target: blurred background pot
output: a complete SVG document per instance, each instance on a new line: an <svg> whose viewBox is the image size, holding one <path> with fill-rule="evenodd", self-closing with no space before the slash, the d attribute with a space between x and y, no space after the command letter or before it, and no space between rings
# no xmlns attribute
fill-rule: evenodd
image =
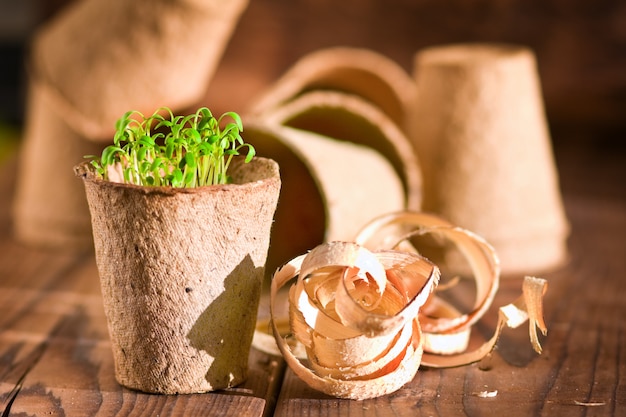
<svg viewBox="0 0 626 417"><path fill-rule="evenodd" d="M565 216L537 70L535 55L529 48L517 45L477 44L454 44L424 49L416 55L414 73L417 89L410 119L411 137L422 166L424 189L422 211L437 213L452 223L481 235L494 246L500 258L503 274L515 274L524 271L538 272L557 267L567 260L566 242L570 227Z"/></svg>
<svg viewBox="0 0 626 417"><path fill-rule="evenodd" d="M169 0L165 1L87 0L74 2L36 31L29 49L27 82L29 91L25 117L25 129L14 206L15 237L20 241L33 246L84 249L92 241L87 204L79 183L72 177L72 167L88 154L97 154L109 143L118 117L131 108L145 113L165 104L179 111L198 101L209 84L241 15L248 6L247 0L237 0L224 3L218 0ZM65 175L50 176L51 165ZM197 39L208 39L201 47L197 47ZM181 65L191 56L194 65Z"/></svg>

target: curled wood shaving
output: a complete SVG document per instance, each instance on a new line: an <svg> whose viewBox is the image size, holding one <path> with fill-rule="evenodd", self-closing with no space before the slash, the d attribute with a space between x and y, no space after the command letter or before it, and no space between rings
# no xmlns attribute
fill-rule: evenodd
<svg viewBox="0 0 626 417"><path fill-rule="evenodd" d="M476 298L473 311L467 314L454 313L454 307L447 305L433 293L428 305L435 306L434 310L429 312L427 318L423 313L419 319L424 332L425 350L421 365L433 367L455 367L479 361L493 351L502 330L505 326L515 328L528 320L530 339L534 350L541 354L541 347L538 339L537 328L545 335L548 331L543 320L542 298L547 288L547 282L541 278L525 277L522 296L513 303L500 308L498 323L493 337L481 346L472 351L467 351L470 328L484 315L491 305L499 285L500 265L496 252L483 238L469 231L454 226L439 217L430 214L406 211L384 215L374 220L363 228L356 241L371 247L381 247L379 242L383 241L396 247L404 245L412 236L432 234L452 242L464 254L472 269L476 286ZM398 234L397 230L404 230L403 234Z"/></svg>
<svg viewBox="0 0 626 417"><path fill-rule="evenodd" d="M543 319L529 313L528 305L536 306L541 304L543 294L547 288L547 282L542 279L531 277L525 277L523 284L524 294L512 303L499 308L498 321L493 337L475 350L467 351L452 355L441 355L442 352L440 348L448 343L454 343L453 334L442 334L441 345L430 351L438 354L424 354L422 364L426 366L441 368L461 366L479 361L492 352L504 327L515 328L529 320L530 337L533 348L537 353L541 353L542 349L535 329L539 327L544 335L548 332L544 325L536 327L535 323L543 323Z"/></svg>
<svg viewBox="0 0 626 417"><path fill-rule="evenodd" d="M436 266L417 254L391 251L371 252L358 244L343 242L331 242L317 247L307 254L294 259L277 271L272 280L270 311L273 317L275 297L280 288L295 278L296 282L291 286L289 295L291 332L306 349L308 361L301 361L294 353L278 327L278 322L272 319L272 327L278 347L292 370L313 388L340 398L362 399L376 397L395 391L413 378L420 364L423 350L421 330L417 319L419 308L427 299L438 279L439 272Z"/></svg>
<svg viewBox="0 0 626 417"><path fill-rule="evenodd" d="M606 405L606 402L583 402L575 400L574 403L575 405L587 407L593 407L602 406Z"/></svg>
<svg viewBox="0 0 626 417"><path fill-rule="evenodd" d="M547 287L545 279L525 277L521 296L514 302L499 309L497 326L492 338L476 349L467 351L471 328L489 310L498 288L500 269L498 258L493 248L481 237L432 215L412 212L400 212L380 217L364 227L354 242L331 242L323 244L285 264L273 276L270 295L270 322L258 326L270 326L278 349L292 370L312 388L339 398L362 399L377 397L397 390L414 377L420 365L435 367L453 367L479 361L493 351L503 327L517 327L528 320L530 340L534 349L541 354L538 331L545 335L547 331L542 315L542 299ZM454 244L468 260L473 272L476 290L475 299L469 312L464 313L438 296L436 290L440 273L438 267L420 255L410 240L412 236L430 234ZM289 283L289 319L288 324L274 315L277 292ZM265 349L261 344L269 345L269 340L254 336L259 343L255 346L272 353L271 348Z"/></svg>
<svg viewBox="0 0 626 417"><path fill-rule="evenodd" d="M493 398L497 396L498 394L498 390L494 390L492 391L482 391L471 394L473 395L482 398Z"/></svg>

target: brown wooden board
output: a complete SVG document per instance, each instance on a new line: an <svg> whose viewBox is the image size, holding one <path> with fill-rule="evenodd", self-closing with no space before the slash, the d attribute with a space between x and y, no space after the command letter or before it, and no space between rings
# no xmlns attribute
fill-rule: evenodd
<svg viewBox="0 0 626 417"><path fill-rule="evenodd" d="M453 369L421 369L416 378L397 393L367 401L353 401L331 398L310 389L287 368L279 358L253 350L250 359L250 378L241 386L227 391L198 395L172 396L148 395L121 388L114 379L112 359L94 259L89 251L68 252L27 247L14 241L11 235L10 203L13 190L15 160L6 162L0 169L0 414L4 416L44 415L75 416L176 415L299 416L444 416L450 415L562 416L626 416L626 302L626 201L621 173L626 165L624 148L560 142L556 151L567 213L572 229L569 244L570 260L562 268L541 274L550 281L544 303L549 334L541 339L544 350L540 357L531 350L526 326L504 332L494 355L480 363ZM491 311L476 328L474 337L478 340L492 335L495 320L495 308L515 300L521 290L521 277L504 277Z"/></svg>

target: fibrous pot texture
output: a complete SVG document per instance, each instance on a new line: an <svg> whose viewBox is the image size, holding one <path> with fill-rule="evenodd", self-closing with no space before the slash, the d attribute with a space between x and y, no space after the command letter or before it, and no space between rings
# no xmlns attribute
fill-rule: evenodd
<svg viewBox="0 0 626 417"><path fill-rule="evenodd" d="M120 384L142 391L167 394L205 392L237 385L246 379L249 350L254 330L272 223L280 188L278 165L273 160L256 157L248 164L234 159L229 172L233 179L233 184L186 189L163 187L143 187L97 180L86 163L76 168L77 174L83 178L91 213L96 256L114 356L116 377Z"/></svg>

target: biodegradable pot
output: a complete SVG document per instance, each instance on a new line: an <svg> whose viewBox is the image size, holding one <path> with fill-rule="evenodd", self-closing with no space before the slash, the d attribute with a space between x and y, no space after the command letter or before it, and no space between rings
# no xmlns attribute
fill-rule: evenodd
<svg viewBox="0 0 626 417"><path fill-rule="evenodd" d="M277 161L281 168L283 179L281 197L275 216L276 221L272 233L272 244L268 258L268 272L273 272L276 267L324 242L337 240L352 241L363 226L373 218L389 212L404 210L406 197L401 178L388 160L377 151L369 147L303 130L248 118L244 134L246 142L254 144L258 154Z"/></svg>
<svg viewBox="0 0 626 417"><path fill-rule="evenodd" d="M95 251L114 358L116 378L121 385L146 392L168 394L205 392L234 386L244 381L247 375L248 357L255 325L272 223L281 185L277 162L258 156L246 165L241 159L233 160L229 173L233 179L233 184L186 189L165 187L144 187L96 179L90 165L84 163L76 167L76 174L83 179L92 220Z"/></svg>
<svg viewBox="0 0 626 417"><path fill-rule="evenodd" d="M426 49L416 54L414 74L417 87L417 93L410 117L411 137L422 165L424 189L422 210L439 214L452 223L482 235L495 247L500 258L503 273L526 273L554 268L567 259L566 241L569 229L560 195L557 172L553 157L534 54L527 48L515 45L481 44L459 44Z"/></svg>
<svg viewBox="0 0 626 417"><path fill-rule="evenodd" d="M26 110L28 122L25 126L24 138L21 150L13 208L13 231L17 240L28 245L44 247L76 248L80 249L91 248L93 244L89 211L82 185L72 175L72 167L86 155L100 154L106 145L85 140L71 128L61 116L59 110L41 85L32 83L28 97L29 105ZM59 172L59 175L50 175L51 172ZM51 140L54 136L63 140Z"/></svg>
<svg viewBox="0 0 626 417"><path fill-rule="evenodd" d="M359 96L336 91L314 90L302 94L264 114L262 119L268 123L275 123L372 148L388 160L397 172L398 177L402 180L406 196L406 208L414 210L420 209L421 201L421 175L418 161L411 143L403 131L379 108Z"/></svg>
<svg viewBox="0 0 626 417"><path fill-rule="evenodd" d="M342 92L362 98L378 108L404 132L407 114L406 114L415 92L415 85L409 74L399 65L383 55L367 49L348 47L331 47L307 54L294 64L283 76L255 101L249 110L251 114L262 115L273 112L275 108L284 105L304 92L324 90Z"/></svg>
<svg viewBox="0 0 626 417"><path fill-rule="evenodd" d="M209 84L241 15L247 8L248 0L234 0L226 2L218 0L82 0L71 4L39 29L32 40L32 52L29 58L31 78L44 85L60 114L81 135L89 140L108 142L116 120L129 109L135 109L147 114L165 103L172 109L184 108L200 100ZM198 39L211 39L199 48L197 43ZM180 65L191 57L194 65ZM54 135L51 140L63 140L62 136Z"/></svg>

